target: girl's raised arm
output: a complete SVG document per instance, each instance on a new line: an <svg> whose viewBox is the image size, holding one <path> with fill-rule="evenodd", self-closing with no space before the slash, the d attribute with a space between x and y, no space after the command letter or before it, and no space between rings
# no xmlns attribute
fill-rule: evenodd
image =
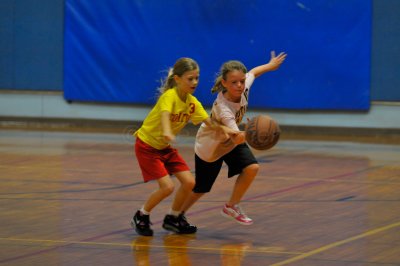
<svg viewBox="0 0 400 266"><path fill-rule="evenodd" d="M277 70L284 61L287 55L286 53L282 52L277 56L275 55L275 51L271 51L271 57L270 61L266 64L258 66L250 70L249 73L253 73L256 78L261 75L267 72Z"/></svg>

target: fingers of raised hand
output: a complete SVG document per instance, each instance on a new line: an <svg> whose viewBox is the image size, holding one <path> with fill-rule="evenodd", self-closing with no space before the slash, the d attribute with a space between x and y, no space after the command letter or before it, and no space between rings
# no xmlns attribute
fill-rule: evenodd
<svg viewBox="0 0 400 266"><path fill-rule="evenodd" d="M282 52L276 57L283 61L287 56L287 54L283 52Z"/></svg>

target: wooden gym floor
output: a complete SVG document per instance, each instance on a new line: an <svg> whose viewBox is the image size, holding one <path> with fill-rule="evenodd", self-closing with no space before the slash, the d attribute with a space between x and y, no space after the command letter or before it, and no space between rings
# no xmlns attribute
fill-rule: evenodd
<svg viewBox="0 0 400 266"><path fill-rule="evenodd" d="M243 226L221 216L220 209L229 196L234 180L225 178L227 172L225 167L212 191L198 202L187 215L189 220L200 228L195 235L173 235L161 229L161 222L171 203L170 197L154 209L151 218L155 232L153 237L140 237L128 225L132 215L154 188L154 183L143 183L133 150L133 139L125 132L117 133L67 132L16 130L1 130L0 135L0 265L202 265L305 265L340 266L400 265L400 145L330 140L291 140L283 138L272 150L255 153L260 163L261 170L242 202L242 207L254 221L253 226ZM178 137L177 148L193 168L193 137Z"/></svg>

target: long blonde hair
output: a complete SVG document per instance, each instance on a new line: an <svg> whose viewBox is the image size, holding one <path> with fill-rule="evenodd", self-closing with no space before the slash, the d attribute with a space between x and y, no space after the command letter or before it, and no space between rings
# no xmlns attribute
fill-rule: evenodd
<svg viewBox="0 0 400 266"><path fill-rule="evenodd" d="M165 92L165 91L174 87L177 85L174 78L175 75L181 77L185 72L199 69L199 67L198 63L194 60L190 58L186 57L181 57L183 58L178 59L172 68L171 67L168 71L167 77L163 80L161 81L161 85L158 89L160 95Z"/></svg>
<svg viewBox="0 0 400 266"><path fill-rule="evenodd" d="M218 92L227 90L223 87L221 80L223 79L226 80L226 77L228 73L235 70L240 71L244 72L242 73L247 73L247 69L244 65L244 64L239 61L233 60L226 62L222 65L215 81L214 85L211 90L212 93Z"/></svg>

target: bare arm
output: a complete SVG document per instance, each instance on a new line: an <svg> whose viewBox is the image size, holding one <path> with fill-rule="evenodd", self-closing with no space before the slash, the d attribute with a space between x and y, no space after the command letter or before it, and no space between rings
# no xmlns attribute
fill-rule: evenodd
<svg viewBox="0 0 400 266"><path fill-rule="evenodd" d="M163 136L166 142L170 142L175 140L175 137L172 132L171 128L170 117L170 113L166 111L163 111L161 114L161 121Z"/></svg>
<svg viewBox="0 0 400 266"><path fill-rule="evenodd" d="M231 135L230 134L231 139L235 144L239 144L244 143L246 139L245 138L245 131L238 131L237 134Z"/></svg>
<svg viewBox="0 0 400 266"><path fill-rule="evenodd" d="M244 131L240 131L234 130L226 126L222 125L221 125L218 123L209 118L207 118L204 122L205 124L215 130L220 130L225 134L227 138L231 138L232 141L236 144L240 144L245 142L245 133Z"/></svg>
<svg viewBox="0 0 400 266"><path fill-rule="evenodd" d="M249 71L251 73L253 73L256 78L261 75L267 72L277 70L284 61L287 55L287 54L282 52L277 56L275 55L275 51L271 51L271 57L270 61L266 64L258 66L254 68Z"/></svg>

